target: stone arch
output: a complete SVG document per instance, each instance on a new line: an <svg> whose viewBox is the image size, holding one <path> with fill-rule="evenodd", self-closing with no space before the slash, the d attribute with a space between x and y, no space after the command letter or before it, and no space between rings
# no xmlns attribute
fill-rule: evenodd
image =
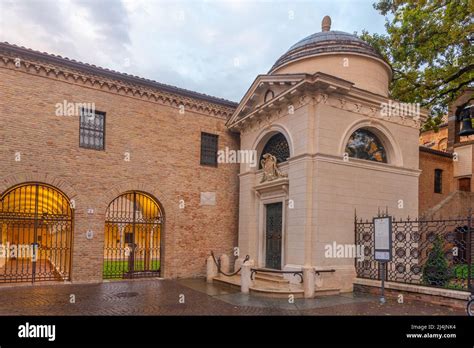
<svg viewBox="0 0 474 348"><path fill-rule="evenodd" d="M257 151L257 159L259 159L262 151L265 145L271 137L278 133L280 133L284 135L288 143L290 155L290 157L294 156L294 150L293 141L288 130L283 126L278 124L274 124L262 130L256 138L252 146L252 149Z"/></svg>
<svg viewBox="0 0 474 348"><path fill-rule="evenodd" d="M382 143L386 151L387 159L387 164L401 167L403 164L403 159L401 150L395 138L386 126L376 120L364 119L366 120L360 120L353 123L346 129L340 143L338 151L341 157L344 155L347 142L353 133L359 129L365 129L375 134Z"/></svg>

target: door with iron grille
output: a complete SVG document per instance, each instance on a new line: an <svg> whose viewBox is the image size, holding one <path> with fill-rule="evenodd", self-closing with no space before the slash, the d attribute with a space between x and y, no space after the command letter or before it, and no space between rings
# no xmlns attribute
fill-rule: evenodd
<svg viewBox="0 0 474 348"><path fill-rule="evenodd" d="M161 242L163 222L162 211L157 201L148 194L137 191L129 191L119 196L111 202L106 212L104 250L104 262L103 275L104 279L126 278L156 277L160 275L161 265Z"/></svg>
<svg viewBox="0 0 474 348"><path fill-rule="evenodd" d="M266 210L266 258L265 256L266 263L264 267L274 269L281 269L282 238L282 203L265 204Z"/></svg>
<svg viewBox="0 0 474 348"><path fill-rule="evenodd" d="M73 232L73 211L69 199L57 189L49 185L38 183L26 183L14 187L6 191L0 198L0 283L47 281L55 280L59 281L70 280L71 256L71 251Z"/></svg>

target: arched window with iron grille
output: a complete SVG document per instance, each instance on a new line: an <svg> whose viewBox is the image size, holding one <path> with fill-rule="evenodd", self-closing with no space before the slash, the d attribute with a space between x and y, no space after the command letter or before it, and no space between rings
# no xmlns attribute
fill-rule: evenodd
<svg viewBox="0 0 474 348"><path fill-rule="evenodd" d="M263 158L263 155L269 153L276 157L278 163L287 161L290 156L290 151L288 142L285 137L282 133L277 133L270 138L265 145L262 151L260 156L259 167L261 170L261 162Z"/></svg>

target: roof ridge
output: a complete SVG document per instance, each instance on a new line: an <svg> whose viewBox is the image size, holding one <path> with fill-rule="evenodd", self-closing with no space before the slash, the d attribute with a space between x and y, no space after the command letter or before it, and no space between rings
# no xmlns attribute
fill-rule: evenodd
<svg viewBox="0 0 474 348"><path fill-rule="evenodd" d="M94 72L98 74L107 74L119 80L123 80L126 82L143 84L163 90L167 92L174 93L215 103L230 107L236 107L239 103L233 101L199 92L163 83L150 79L122 72L73 59L50 53L32 49L7 42L0 42L0 49L12 49L20 51L23 53L28 54L48 60L52 60L57 63L63 63L77 69L88 69L87 73Z"/></svg>

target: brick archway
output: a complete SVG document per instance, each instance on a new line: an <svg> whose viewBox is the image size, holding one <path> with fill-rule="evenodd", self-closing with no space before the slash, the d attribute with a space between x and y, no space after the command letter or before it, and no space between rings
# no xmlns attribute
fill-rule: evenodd
<svg viewBox="0 0 474 348"><path fill-rule="evenodd" d="M111 201L106 211L105 218L104 241L104 256L103 279L122 279L153 277L159 277L161 273L162 257L162 241L164 222L164 217L160 202L156 198L145 192L133 190L124 192Z"/></svg>
<svg viewBox="0 0 474 348"><path fill-rule="evenodd" d="M0 244L6 248L0 260L0 283L32 282L39 281L70 281L72 261L72 247L74 236L74 208L66 193L57 187L46 183L28 180L12 186L2 192L0 196Z"/></svg>
<svg viewBox="0 0 474 348"><path fill-rule="evenodd" d="M77 190L65 180L48 173L24 172L19 172L8 175L0 180L0 194L4 192L10 188L24 183L31 182L37 182L44 183L57 188L63 192L70 200L75 199L78 195Z"/></svg>

